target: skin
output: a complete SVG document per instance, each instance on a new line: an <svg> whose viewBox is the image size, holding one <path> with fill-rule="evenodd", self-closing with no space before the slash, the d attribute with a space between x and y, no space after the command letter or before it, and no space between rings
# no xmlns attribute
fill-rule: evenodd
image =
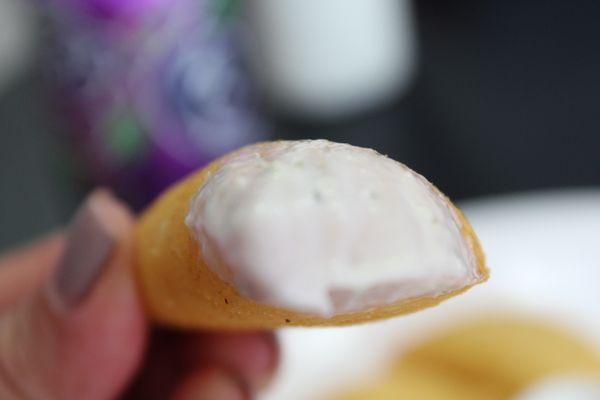
<svg viewBox="0 0 600 400"><path fill-rule="evenodd" d="M77 306L61 310L52 305L51 281L58 261L65 248L67 238L63 231L50 234L28 245L15 249L0 257L0 399L74 399L106 400L118 398L139 399L208 400L251 399L253 393L268 382L277 366L278 348L273 332L260 331L219 333L198 331L179 332L153 326L147 320L134 283L131 256L133 216L127 208L110 196L103 195L98 206L110 222L119 243L89 293Z"/></svg>

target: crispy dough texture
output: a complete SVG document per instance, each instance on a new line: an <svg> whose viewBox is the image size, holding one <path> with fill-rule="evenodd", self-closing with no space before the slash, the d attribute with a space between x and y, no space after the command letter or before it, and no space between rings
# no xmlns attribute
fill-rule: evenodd
<svg viewBox="0 0 600 400"><path fill-rule="evenodd" d="M206 328L223 330L230 329L271 329L286 326L326 326L349 325L410 313L436 305L446 299L466 291L467 287L435 297L422 297L401 301L390 305L369 310L338 315L331 318L308 315L255 302L238 294L232 286L222 280L210 270L203 260L198 245L184 222L191 198L202 185L205 179L225 161L238 152L234 152L220 158L201 170L192 174L170 188L162 195L143 213L136 226L136 258L138 281L141 293L149 314L155 322L184 329ZM466 237L476 259L482 282L488 279L488 272L480 244L471 227L461 212L455 209L462 223L461 232ZM262 152L264 142L237 150Z"/></svg>

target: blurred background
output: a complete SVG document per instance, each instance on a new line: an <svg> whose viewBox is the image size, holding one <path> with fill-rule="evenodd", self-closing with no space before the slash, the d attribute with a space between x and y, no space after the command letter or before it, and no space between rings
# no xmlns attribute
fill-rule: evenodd
<svg viewBox="0 0 600 400"><path fill-rule="evenodd" d="M223 152L249 142L272 138L325 138L376 148L427 176L454 200L532 189L600 185L598 101L600 54L597 50L599 3L591 1L578 2L576 6L555 0L538 2L420 1L390 0L329 1L223 0L58 0L46 1L0 0L0 221L0 249L15 244L64 222L87 189L98 182L111 186L139 208L168 183Z"/></svg>
<svg viewBox="0 0 600 400"><path fill-rule="evenodd" d="M541 1L333 0L0 0L0 251L64 224L87 191L97 185L109 186L138 210L169 184L225 152L251 142L268 139L324 138L373 148L416 169L462 206L482 239L493 273L491 282L473 290L476 294L386 325L373 324L365 330L311 331L288 330L281 335L291 350L268 399L306 399L315 397L316 378L344 368L354 380L385 358L391 346L400 348L434 327L449 325L448 315L472 315L491 305L554 319L600 345L600 211L600 53L598 49L600 2ZM395 345L386 339L373 346L373 335L389 338L392 331ZM326 348L329 361L313 359ZM350 366L347 357L365 361ZM312 359L314 368L300 368ZM322 385L340 383L335 378Z"/></svg>

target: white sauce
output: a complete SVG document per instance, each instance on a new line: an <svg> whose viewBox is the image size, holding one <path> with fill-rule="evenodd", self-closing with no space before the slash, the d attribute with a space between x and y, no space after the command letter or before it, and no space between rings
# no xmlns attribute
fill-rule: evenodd
<svg viewBox="0 0 600 400"><path fill-rule="evenodd" d="M422 177L403 165L372 150L321 140L309 141L281 141L247 149L231 157L207 179L192 200L186 222L198 242L210 268L242 295L259 302L300 312L328 317L342 313L363 310L418 296L443 294L480 280L471 250L460 232L460 223L447 201Z"/></svg>

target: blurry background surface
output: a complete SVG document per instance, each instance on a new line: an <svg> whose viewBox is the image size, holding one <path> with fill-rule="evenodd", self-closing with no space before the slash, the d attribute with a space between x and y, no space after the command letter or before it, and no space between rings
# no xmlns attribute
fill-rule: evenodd
<svg viewBox="0 0 600 400"><path fill-rule="evenodd" d="M483 2L473 1L449 2L430 0L415 2L397 15L399 25L384 34L414 35L416 40L388 38L390 46L415 46L414 71L410 84L391 97L356 112L331 118L312 118L267 107L262 108L273 128L271 137L284 138L322 137L374 148L404 162L429 178L454 199L550 187L600 185L600 121L598 117L600 54L597 50L597 39L600 35L600 3L584 0L574 5L555 0L540 2ZM49 101L39 49L46 48L46 39L40 34L35 16L21 1L1 0L0 5L1 32L0 37L0 188L0 218L2 225L0 244L2 248L28 238L64 221L87 187L72 180L77 173L69 164L68 150L58 133L65 128ZM291 46L302 40L305 47L325 39L321 30L316 37L290 37ZM272 2L255 1L255 10L264 11ZM304 67L310 71L318 71L319 59ZM363 29L374 28L373 22L363 22ZM274 48L286 46L281 37Z"/></svg>
<svg viewBox="0 0 600 400"><path fill-rule="evenodd" d="M415 47L413 78L393 96L384 97L359 111L331 118L307 118L303 113L283 112L268 106L262 110L271 127L271 137L284 138L322 137L374 148L404 162L429 178L454 199L550 187L600 185L600 121L598 114L600 55L598 50L600 3L584 0L575 5L555 0L539 2L481 2L470 0L451 2L429 0L413 2L398 15L397 26L385 34L405 35L386 44L403 47ZM2 192L0 199L0 247L5 247L31 237L64 221L87 187L71 179L76 175L60 133L65 123L57 116L47 93L44 76L46 66L38 51L47 47L46 38L38 32L38 19L20 0L0 0L0 9L0 54L0 185ZM323 40L324 31L315 36L290 38L291 44L302 40L305 47ZM255 1L255 10L264 12L271 2ZM304 67L315 71L321 61L314 59L315 64ZM362 30L373 26L373 22L363 21ZM281 37L274 47L286 46ZM346 57L352 59L350 45Z"/></svg>

